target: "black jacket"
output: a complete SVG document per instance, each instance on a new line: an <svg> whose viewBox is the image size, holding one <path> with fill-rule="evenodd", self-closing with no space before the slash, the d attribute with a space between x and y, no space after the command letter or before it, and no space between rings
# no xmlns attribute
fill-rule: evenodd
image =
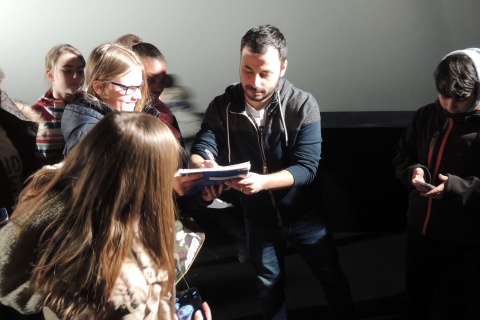
<svg viewBox="0 0 480 320"><path fill-rule="evenodd" d="M438 101L423 107L417 111L412 122L406 129L399 143L394 163L397 177L406 185L411 188L409 196L408 221L409 225L424 235L451 242L460 243L480 244L480 110L459 114L449 114L440 105ZM425 172L426 181L436 186L441 183L437 174L442 174L448 176L447 188L442 199L430 199L422 196L411 184L413 170L418 167L422 167Z"/></svg>
<svg viewBox="0 0 480 320"><path fill-rule="evenodd" d="M290 172L294 179L293 187L274 190L261 191L253 195L239 195L246 219L258 225L285 225L309 215L317 215L321 203L316 186L316 176L321 154L321 127L320 110L316 100L312 95L293 86L289 81L281 77L276 91L269 106L265 110L265 127L257 127L247 115L243 90L241 84L232 85L226 88L225 93L214 98L207 109L201 128L192 146L191 153L197 154L208 160L205 150L211 151L219 165L234 164L250 161L251 165L250 171L260 174L273 173L284 169Z"/></svg>
<svg viewBox="0 0 480 320"><path fill-rule="evenodd" d="M8 96L5 92L0 91L0 124L6 132L12 143L19 153L22 161L22 176L23 182L40 167L40 163L35 154L36 144L36 137L38 129L38 123L29 120ZM10 214L16 202L16 198L12 193L10 189L10 183L8 179L4 168L0 164L0 207L6 207Z"/></svg>

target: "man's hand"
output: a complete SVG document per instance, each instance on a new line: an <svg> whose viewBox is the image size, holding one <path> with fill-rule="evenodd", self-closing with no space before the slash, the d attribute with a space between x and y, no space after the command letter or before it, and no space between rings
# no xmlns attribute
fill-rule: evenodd
<svg viewBox="0 0 480 320"><path fill-rule="evenodd" d="M262 175L250 172L247 177L241 180L237 180L229 181L225 182L226 185L243 193L249 195L254 194L262 190L266 189L265 186L268 179L266 175Z"/></svg>
<svg viewBox="0 0 480 320"><path fill-rule="evenodd" d="M238 190L243 193L249 195L254 194L260 191L265 190L279 189L283 188L287 188L291 187L294 183L294 179L292 175L289 171L285 170L280 171L272 174L262 175L250 172L247 177L241 180L225 182L225 183L233 188Z"/></svg>
<svg viewBox="0 0 480 320"><path fill-rule="evenodd" d="M213 160L206 160L200 156L196 154L192 154L190 157L189 162L189 168L204 168L215 167L219 165Z"/></svg>

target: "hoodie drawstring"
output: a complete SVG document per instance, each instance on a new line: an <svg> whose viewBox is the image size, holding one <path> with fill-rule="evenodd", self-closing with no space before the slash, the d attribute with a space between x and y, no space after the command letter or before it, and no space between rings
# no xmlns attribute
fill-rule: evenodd
<svg viewBox="0 0 480 320"><path fill-rule="evenodd" d="M278 91L276 91L279 107L281 120L285 133L285 141L287 148L288 146L288 132L286 126L284 115L282 109L282 107L280 97Z"/></svg>
<svg viewBox="0 0 480 320"><path fill-rule="evenodd" d="M278 91L275 91L275 92L277 96L281 122L284 130L285 136L285 143L288 148L288 133L285 120L284 114L282 110L282 107L280 97ZM231 146L230 139L229 118L229 110L231 103L229 102L226 109L226 116L227 136L228 156L228 161L230 165L231 163ZM267 110L264 111L267 112Z"/></svg>

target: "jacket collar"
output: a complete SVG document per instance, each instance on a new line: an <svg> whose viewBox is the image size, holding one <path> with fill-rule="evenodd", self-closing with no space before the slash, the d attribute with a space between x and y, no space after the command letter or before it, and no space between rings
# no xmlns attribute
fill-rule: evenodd
<svg viewBox="0 0 480 320"><path fill-rule="evenodd" d="M456 123L464 123L474 118L480 118L480 109L476 109L468 112L463 113L459 113L453 114L446 111L440 104L438 100L437 99L436 104L436 105L446 117L450 118Z"/></svg>

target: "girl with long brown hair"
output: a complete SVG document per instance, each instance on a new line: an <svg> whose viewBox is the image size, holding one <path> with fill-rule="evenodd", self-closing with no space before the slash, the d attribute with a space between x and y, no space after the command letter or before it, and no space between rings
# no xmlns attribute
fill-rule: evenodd
<svg viewBox="0 0 480 320"><path fill-rule="evenodd" d="M175 206L172 192L174 176L180 161L181 146L166 125L149 115L141 113L111 112L92 128L74 149L61 168L45 168L37 172L23 193L11 220L0 231L0 302L24 313L38 312L44 306L44 313L64 319L119 319L128 315L128 319L171 319L175 318L174 297L175 293L174 239Z"/></svg>

